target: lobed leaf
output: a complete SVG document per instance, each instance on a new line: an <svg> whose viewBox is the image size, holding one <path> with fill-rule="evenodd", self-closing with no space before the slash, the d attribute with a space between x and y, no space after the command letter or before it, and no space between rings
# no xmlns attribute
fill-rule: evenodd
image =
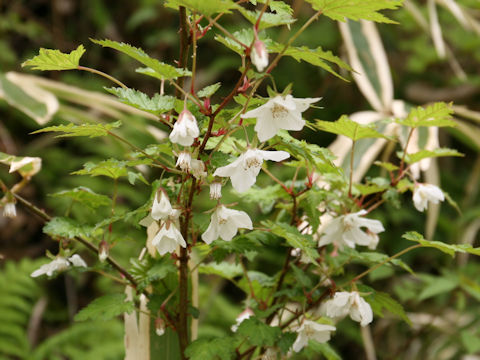
<svg viewBox="0 0 480 360"><path fill-rule="evenodd" d="M289 25L297 21L289 13L285 12L275 13L269 12L265 12L262 16L259 25L259 30L267 29L267 28L284 25ZM246 19L254 25L255 25L260 14L259 10L255 11L251 11L244 8L240 6L239 10Z"/></svg>
<svg viewBox="0 0 480 360"><path fill-rule="evenodd" d="M322 14L334 20L345 22L347 18L356 21L362 19L384 23L397 23L383 15L378 11L389 9L398 9L402 4L403 0L305 0L311 4L314 10L321 11Z"/></svg>
<svg viewBox="0 0 480 360"><path fill-rule="evenodd" d="M474 248L469 244L447 244L442 242L436 241L432 241L426 240L419 232L411 231L406 233L401 237L411 241L417 242L423 246L421 247L432 247L437 249L452 256L453 257L456 252L463 253L468 253L480 256L480 247Z"/></svg>
<svg viewBox="0 0 480 360"><path fill-rule="evenodd" d="M230 280L234 278L243 274L243 270L240 264L229 263L227 262L216 263L212 262L207 264L201 264L199 267L199 273L206 274L210 274L217 275L223 278Z"/></svg>
<svg viewBox="0 0 480 360"><path fill-rule="evenodd" d="M292 57L299 62L304 61L321 68L345 81L349 81L332 69L332 68L325 60L336 65L341 68L350 71L354 70L345 62L335 55L330 51L325 51L320 47L313 49L311 49L305 46L299 47L288 47L283 55ZM272 52L280 52L284 49L284 44L274 43L268 43L268 49Z"/></svg>
<svg viewBox="0 0 480 360"><path fill-rule="evenodd" d="M221 83L219 82L216 83L208 86L207 86L197 92L197 96L201 98L209 98L221 87Z"/></svg>
<svg viewBox="0 0 480 360"><path fill-rule="evenodd" d="M452 112L453 114L452 104L447 104L443 102L437 102L425 108L421 107L420 106L416 108L411 110L407 118L403 119L398 119L395 121L399 124L410 127L415 128L423 126L452 127L457 125L452 119Z"/></svg>
<svg viewBox="0 0 480 360"><path fill-rule="evenodd" d="M66 190L50 194L50 196L60 198L66 198L83 204L91 208L95 209L102 206L109 206L111 203L111 199L104 195L98 194L94 192L90 189L86 187L81 186L70 190Z"/></svg>
<svg viewBox="0 0 480 360"><path fill-rule="evenodd" d="M106 124L89 124L75 125L72 123L65 125L54 126L48 127L32 132L32 134L36 134L46 132L62 132L65 134L58 135L55 137L67 137L86 136L92 138L96 137L107 136L109 131L114 128L117 128L121 126L121 121L115 121L117 122Z"/></svg>
<svg viewBox="0 0 480 360"><path fill-rule="evenodd" d="M131 313L135 308L133 301L125 301L126 295L124 294L108 294L95 299L88 305L78 312L75 317L75 321L98 320L106 321L124 313Z"/></svg>
<svg viewBox="0 0 480 360"><path fill-rule="evenodd" d="M93 42L102 46L111 48L121 52L133 58L149 68L149 70L143 70L145 71L155 73L150 75L165 80L175 79L184 76L190 76L192 73L184 69L180 69L168 64L163 63L156 59L152 58L141 49L125 43L121 43L107 39L101 40L89 39Z"/></svg>
<svg viewBox="0 0 480 360"><path fill-rule="evenodd" d="M84 166L84 169L79 170L71 173L77 175L103 176L106 176L115 179L123 176L127 176L128 173L127 168L128 162L124 161L120 161L115 159L109 159L98 163L87 162Z"/></svg>
<svg viewBox="0 0 480 360"><path fill-rule="evenodd" d="M219 13L229 13L234 9L238 9L239 7L234 1L230 0L207 0L209 1L201 0L166 0L165 6L170 8L177 9L182 6L190 10L204 15L209 16Z"/></svg>
<svg viewBox="0 0 480 360"><path fill-rule="evenodd" d="M442 157L453 156L463 157L464 155L456 150L447 148L439 148L432 151L428 150L421 150L415 153L405 155L404 159L408 164L412 164L420 161L426 158ZM397 157L402 158L403 156L403 152L397 152Z"/></svg>
<svg viewBox="0 0 480 360"><path fill-rule="evenodd" d="M92 233L93 228L89 226L81 224L72 219L63 217L53 217L43 228L43 232L53 237L57 236L69 238L73 238L77 236L87 236Z"/></svg>
<svg viewBox="0 0 480 360"><path fill-rule="evenodd" d="M158 115L174 109L175 105L175 97L172 96L156 94L151 98L146 94L137 90L129 88L126 89L118 87L113 87L111 88L105 88L106 91L118 97L121 102L141 110L146 111Z"/></svg>
<svg viewBox="0 0 480 360"><path fill-rule="evenodd" d="M270 347L274 346L276 342L281 338L282 332L280 328L276 326L270 326L262 322L255 317L251 317L243 321L239 326L237 332L238 335L241 335L247 338L249 343L255 346L266 346Z"/></svg>
<svg viewBox="0 0 480 360"><path fill-rule="evenodd" d="M349 138L353 141L365 138L381 138L390 139L384 135L379 132L372 126L366 125L362 125L350 119L344 114L340 119L334 122L325 121L319 120L316 121L315 126L317 129L332 133L339 135L343 135Z"/></svg>
<svg viewBox="0 0 480 360"><path fill-rule="evenodd" d="M294 227L284 223L274 223L270 221L267 221L262 224L272 232L272 233L285 239L290 246L294 248L300 248L308 257L314 264L317 264L316 258L318 257L318 253L316 249L316 243L310 235L304 235L300 233L298 229Z"/></svg>
<svg viewBox="0 0 480 360"><path fill-rule="evenodd" d="M67 54L63 53L58 50L47 49L41 48L38 55L31 59L27 60L23 63L22 62L22 67L29 66L33 67L34 70L70 70L77 69L79 65L79 61L81 57L85 51L83 45L79 45L77 49Z"/></svg>

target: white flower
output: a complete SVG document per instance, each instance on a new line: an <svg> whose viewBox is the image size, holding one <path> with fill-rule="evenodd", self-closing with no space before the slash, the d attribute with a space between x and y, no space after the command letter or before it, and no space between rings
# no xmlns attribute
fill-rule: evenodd
<svg viewBox="0 0 480 360"><path fill-rule="evenodd" d="M213 200L217 200L221 198L222 196L221 191L222 187L221 183L216 182L211 184L210 185L210 198Z"/></svg>
<svg viewBox="0 0 480 360"><path fill-rule="evenodd" d="M370 249L374 249L378 243L378 238L377 234L385 230L381 222L377 220L374 220L361 217L367 213L364 209L359 212L340 216L332 220L326 225L319 242L319 247L332 243L336 243L341 249L345 245L354 249L356 245L368 246ZM360 228L364 227L368 228L366 233Z"/></svg>
<svg viewBox="0 0 480 360"><path fill-rule="evenodd" d="M239 192L243 192L247 190L256 182L256 178L260 171L264 160L281 161L288 158L290 155L284 151L266 151L260 150L256 149L249 149L238 157L235 161L228 165L219 168L214 172L214 176L226 177L230 177L234 189Z"/></svg>
<svg viewBox="0 0 480 360"><path fill-rule="evenodd" d="M230 327L232 332L236 332L238 329L238 328L243 321L249 318L254 315L253 311L249 308L246 308L243 312L239 314L239 315L236 319L236 323Z"/></svg>
<svg viewBox="0 0 480 360"><path fill-rule="evenodd" d="M184 109L180 114L177 120L169 137L173 143L177 143L184 146L189 146L193 144L194 139L199 136L199 130L196 119L191 112L186 109Z"/></svg>
<svg viewBox="0 0 480 360"><path fill-rule="evenodd" d="M161 336L164 335L165 331L165 322L162 318L158 317L160 318L156 318L155 323L155 331L157 336Z"/></svg>
<svg viewBox="0 0 480 360"><path fill-rule="evenodd" d="M157 234L152 241L152 245L156 247L159 254L163 255L167 253L172 253L176 250L178 245L179 245L185 248L186 247L186 243L182 235L173 222L168 222L161 227Z"/></svg>
<svg viewBox="0 0 480 360"><path fill-rule="evenodd" d="M83 259L79 255L75 254L67 260L66 258L59 256L55 259L49 263L43 265L38 269L31 273L30 277L37 277L45 274L48 276L52 276L53 273L57 271L63 271L67 269L71 265L79 267L87 267L87 265Z"/></svg>
<svg viewBox="0 0 480 360"><path fill-rule="evenodd" d="M191 169L191 162L192 158L191 157L191 153L187 151L183 151L179 153L178 158L176 164L177 167L180 167L181 170L185 172L189 172Z"/></svg>
<svg viewBox="0 0 480 360"><path fill-rule="evenodd" d="M17 216L16 211L16 206L14 202L7 202L4 207L3 214L4 217L13 218L14 218Z"/></svg>
<svg viewBox="0 0 480 360"><path fill-rule="evenodd" d="M196 159L192 159L190 152L184 151L179 154L177 161L176 166L179 166L181 170L185 172L190 173L198 180L204 179L207 175L203 161Z"/></svg>
<svg viewBox="0 0 480 360"><path fill-rule="evenodd" d="M279 95L268 101L263 105L240 116L243 118L257 118L255 129L261 142L265 141L275 136L280 129L300 131L305 125L305 120L302 119L301 113L307 109L311 104L320 100L322 98L313 98L295 99L290 94L283 97Z"/></svg>
<svg viewBox="0 0 480 360"><path fill-rule="evenodd" d="M231 241L236 234L239 228L253 229L253 225L251 220L246 212L226 208L224 205L219 205L215 210L211 217L211 221L206 231L202 235L202 239L208 244L220 237L221 238L226 241Z"/></svg>
<svg viewBox="0 0 480 360"><path fill-rule="evenodd" d="M304 320L303 324L301 326L297 331L298 335L292 347L295 352L300 352L304 347L308 345L308 340L314 340L320 343L324 343L331 339L331 332L337 329L333 326L324 324L320 324L316 322L308 320Z"/></svg>
<svg viewBox="0 0 480 360"><path fill-rule="evenodd" d="M324 305L325 314L329 317L334 318L342 318L348 314L352 320L360 322L361 326L365 326L372 322L373 318L373 313L370 305L360 296L358 292L355 291L351 292L336 292L333 299L326 301Z"/></svg>
<svg viewBox="0 0 480 360"><path fill-rule="evenodd" d="M98 250L99 256L100 263L101 262L103 262L108 258L109 254L109 246L107 242L103 240L103 241L100 242L99 251Z"/></svg>
<svg viewBox="0 0 480 360"><path fill-rule="evenodd" d="M252 62L255 66L257 68L258 72L262 72L268 65L269 61L268 57L268 53L265 44L261 41L260 40L256 40L253 47L251 51L250 57Z"/></svg>
<svg viewBox="0 0 480 360"><path fill-rule="evenodd" d="M17 171L24 177L30 177L34 175L40 171L41 167L41 158L35 157L23 157L16 161L11 161L9 172L11 173ZM22 169L28 165L32 166Z"/></svg>
<svg viewBox="0 0 480 360"><path fill-rule="evenodd" d="M444 201L445 197L441 189L435 185L429 184L418 184L415 188L413 194L413 200L415 208L422 213L426 208L427 210L429 200L432 204L437 204L441 201Z"/></svg>
<svg viewBox="0 0 480 360"><path fill-rule="evenodd" d="M151 212L151 217L157 221L161 220L165 220L177 214L176 210L173 209L167 196L163 191L159 190L155 196L152 207ZM160 200L158 198L160 192Z"/></svg>

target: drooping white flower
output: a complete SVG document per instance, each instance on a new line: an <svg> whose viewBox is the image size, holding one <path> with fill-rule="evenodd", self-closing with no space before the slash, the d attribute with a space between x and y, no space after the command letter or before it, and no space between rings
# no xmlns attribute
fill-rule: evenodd
<svg viewBox="0 0 480 360"><path fill-rule="evenodd" d="M17 171L24 177L30 177L34 175L40 171L41 167L41 158L35 157L24 157L16 161L11 161L9 172L11 173ZM31 167L23 168L29 165Z"/></svg>
<svg viewBox="0 0 480 360"><path fill-rule="evenodd" d="M330 221L325 227L319 241L319 246L323 246L332 243L336 243L341 249L345 245L354 249L356 245L368 246L370 249L374 249L378 243L378 233L385 231L381 221L360 217L368 212L364 210L358 212L340 216ZM367 228L367 232L363 231L362 227Z"/></svg>
<svg viewBox="0 0 480 360"><path fill-rule="evenodd" d="M229 177L235 190L239 192L243 192L247 190L256 182L256 178L260 171L264 160L281 161L287 159L290 155L284 151L266 151L260 150L256 149L249 149L238 157L235 161L228 165L216 169L213 176Z"/></svg>
<svg viewBox="0 0 480 360"><path fill-rule="evenodd" d="M236 319L236 323L230 327L232 332L236 332L241 323L252 316L254 316L254 312L249 308L246 308L243 312L239 314L239 315Z"/></svg>
<svg viewBox="0 0 480 360"><path fill-rule="evenodd" d="M306 121L302 119L301 113L307 109L311 104L320 100L322 98L310 98L298 99L294 98L289 94L284 97L279 95L268 101L263 105L253 110L247 112L240 117L245 118L256 118L257 120L255 127L258 137L261 142L265 141L275 136L280 129L299 131L304 127Z"/></svg>
<svg viewBox="0 0 480 360"><path fill-rule="evenodd" d="M296 352L300 352L304 347L308 345L309 340L314 340L320 343L324 343L330 340L331 332L336 330L336 327L331 325L322 324L309 320L304 320L304 321L300 328L297 329L298 336L292 346L292 349Z"/></svg>
<svg viewBox="0 0 480 360"><path fill-rule="evenodd" d="M221 183L217 182L213 182L215 183L210 184L210 198L213 200L217 200L221 198L222 196L221 191L222 187Z"/></svg>
<svg viewBox="0 0 480 360"><path fill-rule="evenodd" d="M435 185L429 184L418 184L415 188L413 194L413 200L415 208L422 213L428 206L428 202L430 202L437 205L440 201L444 201L445 197L441 189Z"/></svg>
<svg viewBox="0 0 480 360"><path fill-rule="evenodd" d="M45 274L48 276L52 276L53 273L59 271L63 271L67 269L71 265L79 267L87 267L87 265L83 259L77 254L76 254L66 259L65 257L59 256L53 260L49 263L43 265L38 269L31 273L30 277L37 277Z"/></svg>
<svg viewBox="0 0 480 360"><path fill-rule="evenodd" d="M180 114L174 126L172 131L169 136L170 140L174 143L177 143L184 146L189 146L193 144L195 138L199 137L199 130L196 119L192 113L188 110L184 109Z"/></svg>
<svg viewBox="0 0 480 360"><path fill-rule="evenodd" d="M348 314L352 320L360 322L361 326L365 326L372 322L373 318L373 313L370 304L363 299L358 292L354 291L352 292L336 292L333 298L325 302L323 307L326 315L332 318L343 318Z"/></svg>
<svg viewBox="0 0 480 360"><path fill-rule="evenodd" d="M190 173L198 180L204 179L207 175L203 161L196 159L192 159L190 152L186 151L182 151L178 156L176 166L179 166L181 170L185 172Z"/></svg>
<svg viewBox="0 0 480 360"><path fill-rule="evenodd" d="M100 243L98 253L100 262L103 262L108 258L109 254L109 245L106 241L102 240Z"/></svg>
<svg viewBox="0 0 480 360"><path fill-rule="evenodd" d="M162 318L158 317L155 321L155 331L157 336L163 336L165 332L165 322Z"/></svg>
<svg viewBox="0 0 480 360"><path fill-rule="evenodd" d="M221 205L216 208L211 217L211 221L206 231L202 235L202 239L208 244L220 237L222 239L226 241L231 241L238 231L239 228L253 229L253 225L251 220L246 212L227 208L223 205Z"/></svg>
<svg viewBox="0 0 480 360"><path fill-rule="evenodd" d="M186 243L182 235L176 226L172 222L168 222L162 226L152 241L152 245L156 247L159 254L163 255L167 253L172 253L176 250L178 245L179 245L185 248L186 247Z"/></svg>
<svg viewBox="0 0 480 360"><path fill-rule="evenodd" d="M191 153L188 151L183 151L179 153L178 158L176 164L177 167L180 167L181 170L185 172L189 172L191 168L191 159L192 161Z"/></svg>
<svg viewBox="0 0 480 360"><path fill-rule="evenodd" d="M256 41L255 39L254 45L251 50L250 57L252 62L255 66L257 68L258 72L262 72L268 65L269 61L267 48L263 42L257 39Z"/></svg>
<svg viewBox="0 0 480 360"><path fill-rule="evenodd" d="M151 212L151 217L155 220L159 221L168 219L170 217L175 214L175 210L173 209L167 196L163 191L159 190L155 196L152 207Z"/></svg>
<svg viewBox="0 0 480 360"><path fill-rule="evenodd" d="M7 202L4 207L3 212L3 216L6 217L10 218L14 218L17 216L16 211L16 206L14 202Z"/></svg>

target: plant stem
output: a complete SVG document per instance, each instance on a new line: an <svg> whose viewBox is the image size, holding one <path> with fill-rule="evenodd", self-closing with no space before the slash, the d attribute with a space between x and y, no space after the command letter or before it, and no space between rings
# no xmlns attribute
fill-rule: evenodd
<svg viewBox="0 0 480 360"><path fill-rule="evenodd" d="M124 89L128 89L128 87L120 81L112 76L110 75L95 69L87 67L82 66L78 66L77 69L93 73L101 76L115 83L120 86Z"/></svg>

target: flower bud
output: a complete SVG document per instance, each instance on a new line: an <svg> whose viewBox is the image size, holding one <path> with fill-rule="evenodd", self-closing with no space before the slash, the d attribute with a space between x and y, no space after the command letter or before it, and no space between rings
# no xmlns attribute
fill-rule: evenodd
<svg viewBox="0 0 480 360"><path fill-rule="evenodd" d="M251 51L250 57L252 62L260 73L261 72L268 66L269 59L268 58L268 52L264 43L261 41L257 39L254 43L254 45Z"/></svg>
<svg viewBox="0 0 480 360"><path fill-rule="evenodd" d="M195 138L199 137L199 130L195 116L188 110L184 109L180 114L177 120L174 125L173 129L169 136L170 140L175 143L185 146L189 146L193 144Z"/></svg>
<svg viewBox="0 0 480 360"><path fill-rule="evenodd" d="M211 184L210 185L210 198L213 200L217 200L221 198L222 196L221 191L221 187L222 189L221 183L215 182Z"/></svg>
<svg viewBox="0 0 480 360"><path fill-rule="evenodd" d="M180 167L181 170L185 172L189 172L191 169L191 161L192 161L190 152L186 151L183 151L179 153L178 158L176 164L176 166Z"/></svg>
<svg viewBox="0 0 480 360"><path fill-rule="evenodd" d="M205 166L203 161L195 159L191 159L191 173L197 180L201 180L207 176L207 172L205 170Z"/></svg>
<svg viewBox="0 0 480 360"><path fill-rule="evenodd" d="M109 254L109 245L106 241L102 240L100 243L99 248L99 252L98 250L99 255L99 259L102 263L103 262L108 258Z"/></svg>
<svg viewBox="0 0 480 360"><path fill-rule="evenodd" d="M155 319L155 331L158 337L164 335L165 331L165 323L163 319L159 317Z"/></svg>
<svg viewBox="0 0 480 360"><path fill-rule="evenodd" d="M16 206L14 202L7 202L4 207L3 214L4 217L13 218L15 218L17 214L16 213Z"/></svg>

